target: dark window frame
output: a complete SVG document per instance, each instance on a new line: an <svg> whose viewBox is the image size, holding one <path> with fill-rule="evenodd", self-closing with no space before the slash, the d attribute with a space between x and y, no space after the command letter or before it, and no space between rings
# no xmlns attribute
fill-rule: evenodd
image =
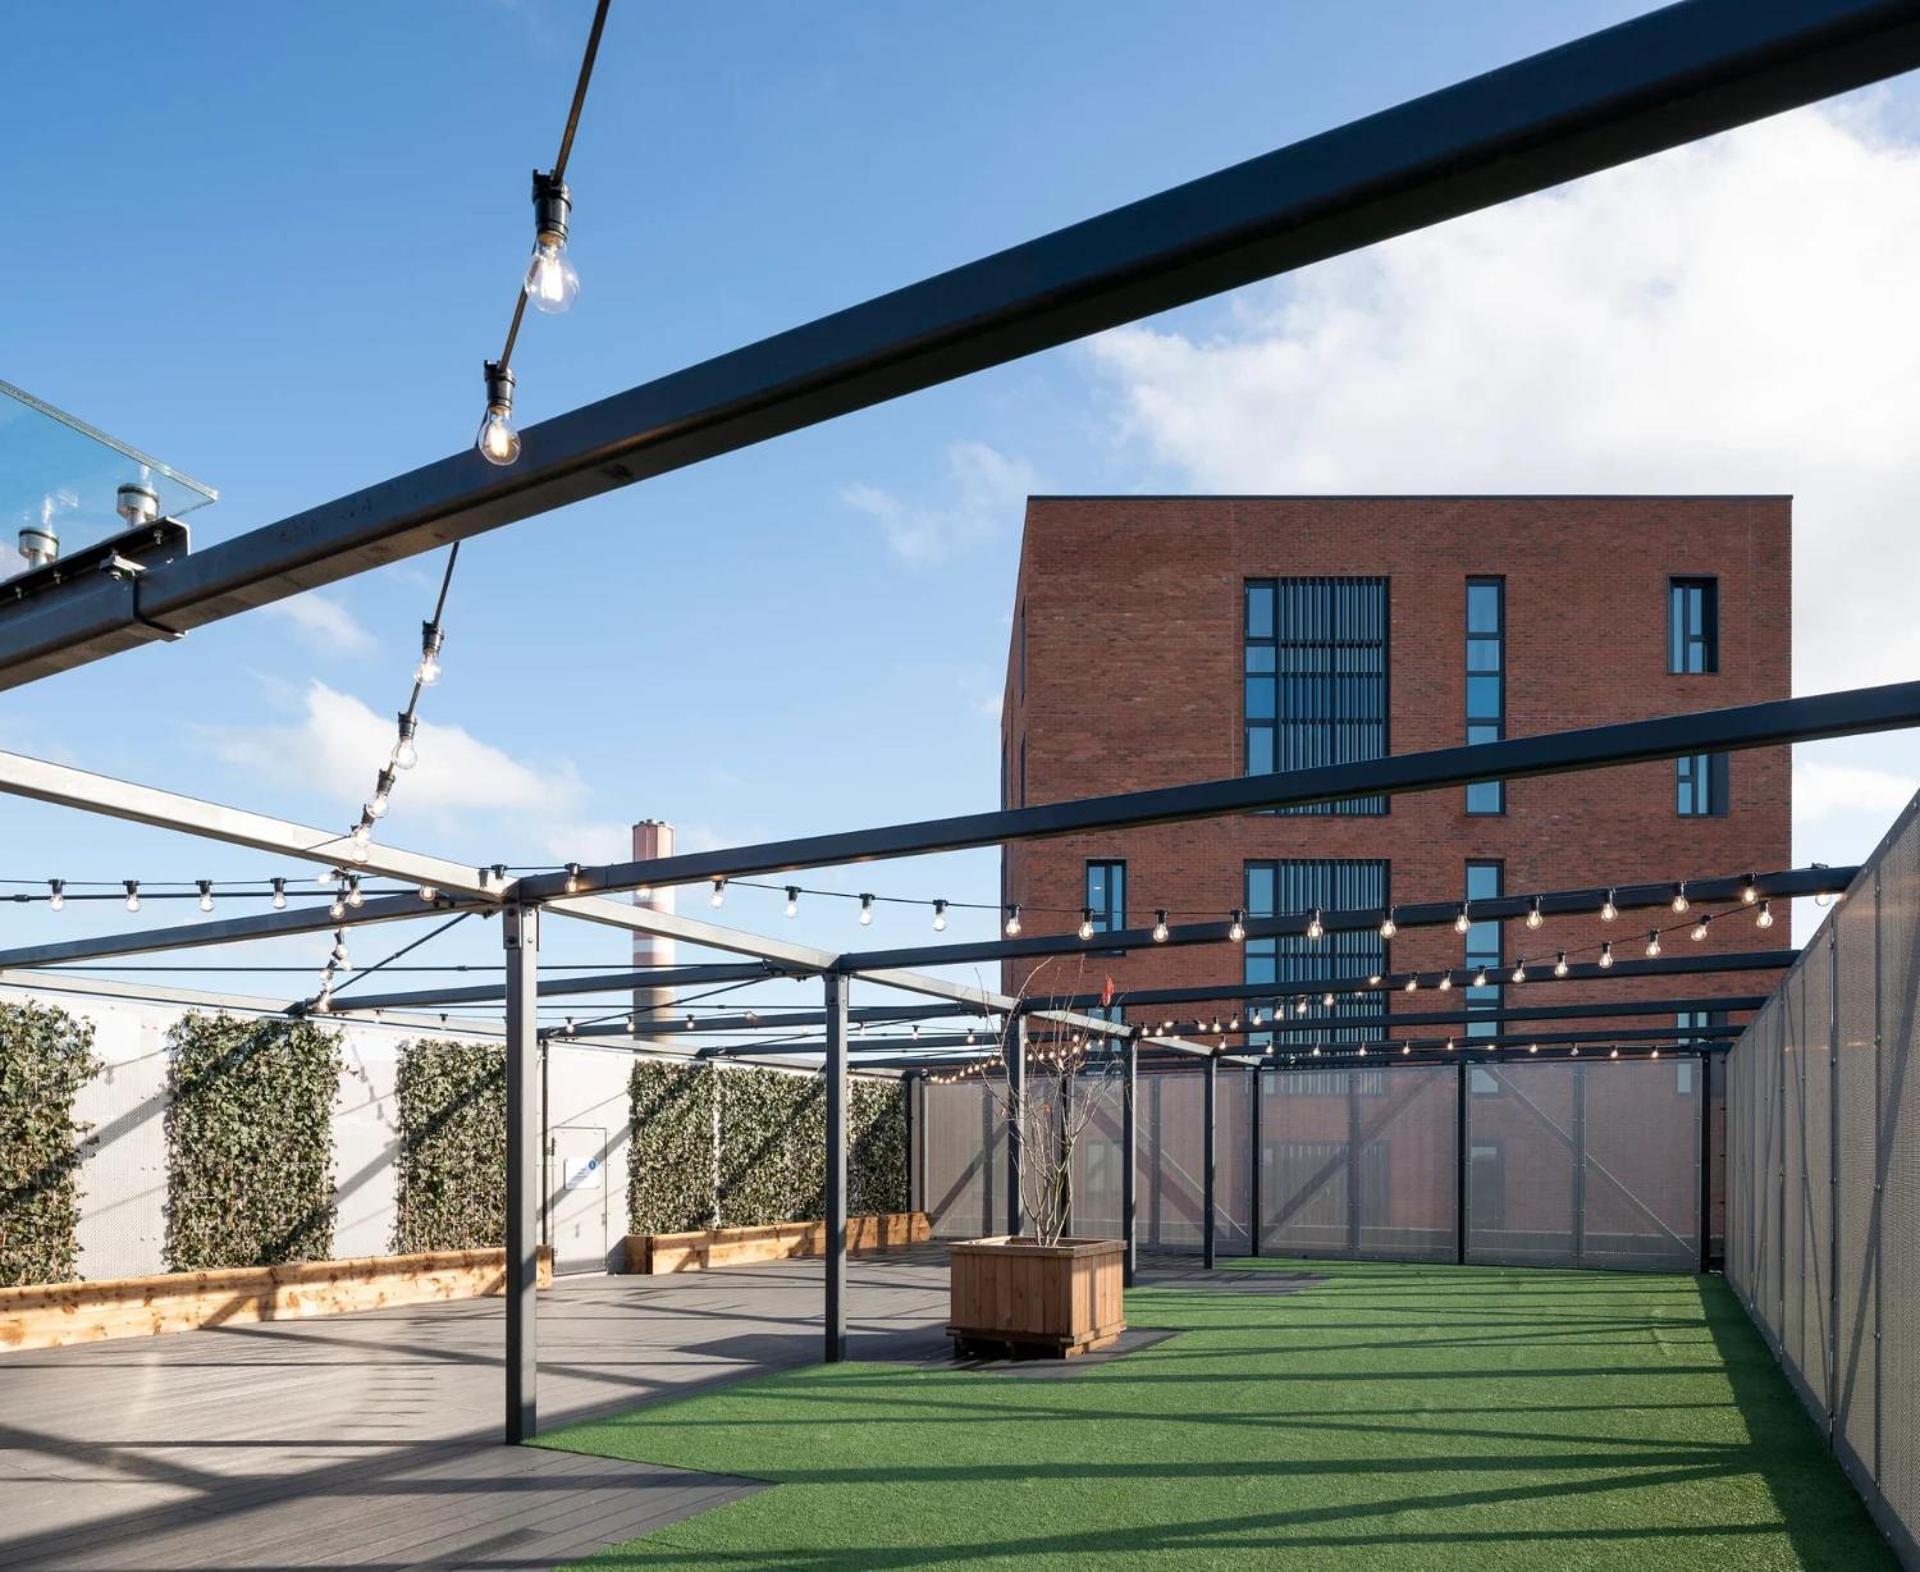
<svg viewBox="0 0 1920 1572"><path fill-rule="evenodd" d="M1463 610L1465 674L1463 709L1468 744L1501 740L1506 736L1507 700L1507 631L1506 580L1504 575L1473 575L1466 577ZM1507 794L1505 781L1469 782L1464 791L1464 812L1475 817L1501 817L1507 812ZM1495 599L1495 625L1491 632L1474 628L1472 608L1476 588L1492 588ZM1476 714L1474 698L1477 682L1490 675L1494 678L1497 700L1493 715ZM1491 673L1475 668L1476 649L1491 646L1496 665ZM1475 738L1475 730L1491 728L1492 736Z"/></svg>
<svg viewBox="0 0 1920 1572"><path fill-rule="evenodd" d="M1675 786L1674 803L1676 818L1723 818L1728 815L1730 803L1730 767L1728 753L1683 754L1675 759Z"/></svg>
<svg viewBox="0 0 1920 1572"><path fill-rule="evenodd" d="M1391 862L1376 858L1252 858L1242 862L1243 907L1249 919L1313 906L1333 910L1390 905ZM1316 942L1301 937L1249 939L1243 944L1242 981L1248 985L1316 982L1387 970L1387 943L1374 928L1332 931ZM1245 1001L1244 1043L1250 1048L1310 1052L1314 1043L1301 1033L1278 1034L1253 1025L1254 1012L1263 1012L1267 1018L1326 1020L1329 1024L1323 1042L1334 1045L1370 1042L1380 1035L1371 1029L1340 1028L1339 1017L1379 1013L1379 994L1338 994L1331 1012L1316 995L1251 997ZM1281 898L1288 885L1308 898L1298 902ZM1256 889L1256 876L1264 876L1268 895L1264 901ZM1304 1018L1293 1012L1302 996L1309 1002Z"/></svg>
<svg viewBox="0 0 1920 1572"><path fill-rule="evenodd" d="M1129 877L1127 860L1114 858L1089 858L1085 860L1083 879L1083 906L1092 908L1094 930L1097 935L1125 929ZM1105 870L1106 896L1103 904L1096 904L1091 893L1095 869ZM1118 900L1114 898L1114 870L1118 871ZM1108 953L1123 953L1117 950Z"/></svg>
<svg viewBox="0 0 1920 1572"><path fill-rule="evenodd" d="M1468 902L1470 927L1463 937L1463 969L1471 971L1478 965L1486 965L1492 979L1485 990L1475 989L1470 982L1461 990L1462 1009L1470 1015L1479 1010L1498 1012L1504 1004L1505 931L1503 919L1474 919L1471 909L1472 900L1498 899L1505 894L1505 862L1498 858L1468 858L1463 867L1463 891ZM1500 1024L1497 1019L1484 1022L1467 1021L1461 1035L1465 1039L1497 1035ZM1495 886L1491 894L1473 895L1473 872L1477 869L1492 869ZM1484 937L1487 928L1493 930L1493 948L1476 947L1475 939Z"/></svg>
<svg viewBox="0 0 1920 1572"><path fill-rule="evenodd" d="M1285 757L1305 754L1309 763L1366 762L1391 753L1391 580L1385 576L1289 576L1245 578L1241 587L1241 769L1244 776L1281 772ZM1388 816L1392 810L1390 796L1378 794L1268 811L1287 816ZM1289 630L1282 608L1291 597L1303 620L1315 626L1312 635ZM1377 684L1377 711L1356 701ZM1256 626L1255 605L1265 595L1265 627ZM1257 683L1265 693L1260 714L1252 701ZM1307 713L1283 714L1288 698ZM1282 747L1291 727L1296 746ZM1298 746L1299 738L1311 738L1316 745Z"/></svg>
<svg viewBox="0 0 1920 1572"><path fill-rule="evenodd" d="M1716 576L1670 576L1667 612L1668 673L1674 675L1711 675L1719 673L1719 581Z"/></svg>

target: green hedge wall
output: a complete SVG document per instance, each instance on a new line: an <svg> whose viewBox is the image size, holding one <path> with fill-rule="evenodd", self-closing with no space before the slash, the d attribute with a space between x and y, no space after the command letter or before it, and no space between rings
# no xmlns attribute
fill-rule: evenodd
<svg viewBox="0 0 1920 1572"><path fill-rule="evenodd" d="M239 1019L222 1013L211 1017L195 1013L183 1017L169 1031L169 1102L165 1122L168 1149L167 1262L173 1272L325 1259L331 1254L334 1202L331 1119L343 1060L338 1035L304 1021Z"/></svg>
<svg viewBox="0 0 1920 1572"><path fill-rule="evenodd" d="M78 1166L86 1148L85 1128L74 1121L71 1108L78 1090L101 1067L92 1054L93 1028L56 1008L0 1003L0 1286L69 1281L77 1276Z"/></svg>
<svg viewBox="0 0 1920 1572"><path fill-rule="evenodd" d="M821 1079L752 1068L689 1067L642 1060L634 1065L629 1088L634 1132L629 1171L629 1229L636 1234L678 1232L715 1226L741 1226L818 1218L824 1211L825 1103ZM899 1082L854 1079L849 1110L849 1209L852 1214L904 1211L907 1194L905 1103Z"/></svg>
<svg viewBox="0 0 1920 1572"><path fill-rule="evenodd" d="M488 1045L430 1039L405 1042L400 1046L396 1080L399 1127L396 1218L392 1246L396 1253L501 1247L505 1238L506 1183L505 1170L506 1089L504 1049Z"/></svg>

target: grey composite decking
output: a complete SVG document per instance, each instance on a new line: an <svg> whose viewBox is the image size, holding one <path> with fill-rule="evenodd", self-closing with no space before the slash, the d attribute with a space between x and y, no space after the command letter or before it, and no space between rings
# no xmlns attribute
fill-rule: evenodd
<svg viewBox="0 0 1920 1572"><path fill-rule="evenodd" d="M542 1568L761 1489L757 1482L502 1444L502 1303L492 1299L299 1320L0 1355L0 1566L54 1569L349 1567ZM820 1356L821 1264L797 1261L667 1278L566 1277L541 1298L540 1414L543 1429ZM920 1357L939 1344L946 1313L945 1250L934 1248L848 1264L852 1358Z"/></svg>

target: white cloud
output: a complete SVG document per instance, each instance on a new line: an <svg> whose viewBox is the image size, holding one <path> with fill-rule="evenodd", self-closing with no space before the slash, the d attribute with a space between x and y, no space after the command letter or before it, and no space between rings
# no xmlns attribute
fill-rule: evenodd
<svg viewBox="0 0 1920 1572"><path fill-rule="evenodd" d="M1889 821L1901 811L1912 798L1920 783L1908 776L1878 768L1810 760L1796 762L1793 778L1795 821L1815 821L1849 813L1865 813L1877 821Z"/></svg>
<svg viewBox="0 0 1920 1572"><path fill-rule="evenodd" d="M212 729L216 751L222 759L274 783L313 789L356 808L369 791L373 775L393 747L394 719L315 679L298 695L303 716L294 724ZM499 749L478 740L463 728L421 721L417 741L419 764L405 774L395 806L449 811L514 810L543 815L577 810L586 792L572 770L542 771L521 764Z"/></svg>
<svg viewBox="0 0 1920 1572"><path fill-rule="evenodd" d="M290 623L308 645L322 652L356 657L371 653L377 646L377 640L342 603L315 590L300 595L270 603L261 609Z"/></svg>
<svg viewBox="0 0 1920 1572"><path fill-rule="evenodd" d="M545 832L542 843L543 853L557 863L575 862L598 864L624 861L632 857L632 836L629 824L616 821L592 820L556 823Z"/></svg>
<svg viewBox="0 0 1920 1572"><path fill-rule="evenodd" d="M946 450L948 497L938 504L908 502L890 491L861 482L842 488L842 501L877 522L890 549L902 560L916 564L932 564L1016 529L1024 501L1038 486L1032 466L979 441L950 442Z"/></svg>
<svg viewBox="0 0 1920 1572"><path fill-rule="evenodd" d="M1801 692L1909 678L1920 665L1920 620L1911 613L1911 587L1920 576L1920 533L1910 516L1920 489L1920 336L1901 329L1912 318L1914 258L1920 255L1920 149L1886 140L1866 118L1829 109L1796 113L1420 233L1235 296L1228 327L1208 338L1135 325L1095 339L1090 354L1117 396L1119 432L1197 486L1220 491L1774 491L1795 493L1795 684Z"/></svg>

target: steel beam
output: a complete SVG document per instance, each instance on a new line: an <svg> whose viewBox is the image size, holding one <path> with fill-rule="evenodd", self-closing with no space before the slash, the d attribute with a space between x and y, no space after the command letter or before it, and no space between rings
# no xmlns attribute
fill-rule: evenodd
<svg viewBox="0 0 1920 1572"><path fill-rule="evenodd" d="M1920 18L1901 0L1687 0L1025 243L526 429L518 464L496 469L469 450L120 581L100 575L0 616L0 689L16 685L825 420L1898 74L1920 64Z"/></svg>
<svg viewBox="0 0 1920 1572"><path fill-rule="evenodd" d="M763 964L744 964L676 968L565 977L544 977L538 991L540 999L605 992L622 992L644 987L668 987L752 981L778 975ZM507 996L504 982L335 998L335 1013L348 1015L388 1009L426 1009L501 1001Z"/></svg>
<svg viewBox="0 0 1920 1572"><path fill-rule="evenodd" d="M497 911L491 903L442 899L431 906L412 894L371 898L339 919L329 915L328 908L318 905L118 934L104 934L0 951L0 969L45 966L307 934L446 915L459 909Z"/></svg>
<svg viewBox="0 0 1920 1572"><path fill-rule="evenodd" d="M1315 1017L1290 1016L1256 1022L1247 1019L1235 1030L1274 1035L1326 1036L1331 1031L1380 1030L1419 1026L1466 1024L1477 1021L1506 1021L1638 1017L1704 1010L1744 1012L1760 1009L1766 1002L1766 996L1703 996L1679 999L1595 1001L1590 1003L1551 1005L1508 1005L1496 1010L1427 1011L1356 1016L1326 1015ZM1176 1022L1174 1030L1191 1035L1211 1031L1204 1022ZM1518 990L1507 984L1508 994Z"/></svg>
<svg viewBox="0 0 1920 1572"><path fill-rule="evenodd" d="M618 890L860 862L1326 803L1354 797L1458 788L1475 781L1520 779L1662 760L1692 753L1734 751L1920 726L1920 682L1908 682L1389 756L1374 760L1194 783L589 868L575 878L587 890ZM547 894L566 876L538 875L523 881L529 895Z"/></svg>
<svg viewBox="0 0 1920 1572"><path fill-rule="evenodd" d="M1762 875L1742 875L1549 892L1538 895L1495 898L1471 902L1471 915L1478 920L1509 920L1526 917L1537 900L1543 917L1593 917L1610 894L1620 912L1666 908L1683 881L1691 903L1701 906L1740 901L1750 878L1761 899L1843 893L1859 871L1858 867L1791 869ZM906 947L841 955L838 965L844 970L972 964L1069 955L1108 955L1115 951L1144 951L1193 945L1232 943L1229 920L1169 925L1165 940L1155 940L1150 926L1111 931L1083 941L1073 932ZM1394 906L1391 915L1400 930L1452 926L1463 909L1460 900ZM1303 936L1315 913L1302 912L1244 919L1246 940ZM1389 915L1386 907L1318 913L1327 932L1373 930Z"/></svg>
<svg viewBox="0 0 1920 1572"><path fill-rule="evenodd" d="M337 866L366 877L386 875L446 892L499 902L506 881L495 879L488 869L372 843L364 863L350 859L346 833L312 827L17 754L0 752L0 793L280 854L327 866Z"/></svg>
<svg viewBox="0 0 1920 1572"><path fill-rule="evenodd" d="M826 1113L824 1359L828 1364L845 1360L847 1348L846 1279L848 1210L848 1054L846 1009L848 984L842 976L827 974L824 979L827 1042L825 1059Z"/></svg>
<svg viewBox="0 0 1920 1572"><path fill-rule="evenodd" d="M503 913L502 939L508 977L506 1040L506 1193L505 1441L511 1445L532 1440L537 1433L537 1378L538 1356L537 1288L542 1130L541 1065L535 1006L538 984L539 912L534 907L509 906Z"/></svg>

